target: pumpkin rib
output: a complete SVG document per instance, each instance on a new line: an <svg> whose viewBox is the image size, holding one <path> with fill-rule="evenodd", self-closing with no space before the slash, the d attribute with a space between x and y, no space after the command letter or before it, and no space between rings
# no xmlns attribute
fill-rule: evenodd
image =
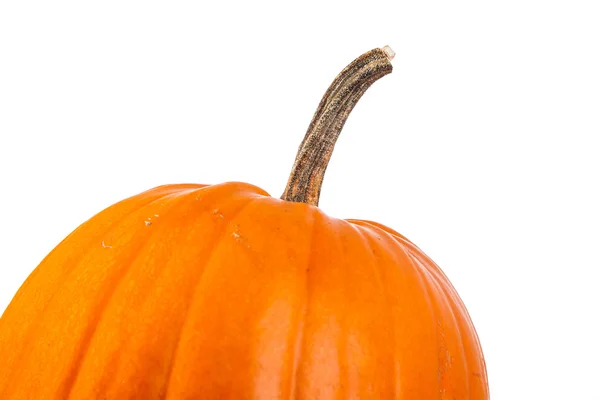
<svg viewBox="0 0 600 400"><path fill-rule="evenodd" d="M436 284L445 295L441 296L452 312L452 317L456 322L458 330L457 332L462 339L465 336L465 330L462 324L456 319L458 315L462 315L461 319L468 329L466 331L472 333L469 342L476 347L477 351L467 354L467 350L464 344L464 340L461 341L464 358L466 365L467 390L470 392L472 387L471 383L470 369L471 361L475 363L479 372L475 372L476 376L486 383L482 389L484 396L489 396L487 389L487 374L485 366L485 360L480 358L476 359L472 353L482 354L481 345L477 336L473 323L465 306L457 292L446 275L437 265L434 261L421 251L419 247L407 238L391 229L379 224L370 221L356 220L352 220L358 222L362 225L366 225L375 227L385 232L407 252L413 261L418 261L419 268L417 269L427 274ZM425 278L425 282L430 281ZM479 388L476 384L474 387Z"/></svg>
<svg viewBox="0 0 600 400"><path fill-rule="evenodd" d="M339 391L338 395L342 398L349 398L348 393L350 386L350 374L348 366L349 357L348 354L349 342L347 333L348 319L348 308L345 304L342 309L338 311L341 331L337 339L337 348L342 350L337 350L337 356L339 372ZM347 264L348 256L344 251L344 242L342 239L342 229L340 229L343 221L331 218L331 229L327 231L328 241L330 250L335 248L339 254L331 257L336 260L339 260L340 268L344 273L340 280L340 290L344 299L353 295L350 289ZM324 266L325 269L330 266Z"/></svg>
<svg viewBox="0 0 600 400"><path fill-rule="evenodd" d="M77 382L79 375L79 370L85 361L85 357L89 354L86 351L93 340L93 337L96 332L96 328L101 322L107 308L111 300L122 284L131 268L135 265L135 262L143 253L146 248L152 243L148 240L131 249L135 256L131 258L125 263L127 266L120 272L118 276L114 278L114 283L94 308L100 311L92 319L81 336L79 344L80 348L74 358L75 358L70 368L70 372L67 373L67 377L61 385L64 392L63 394L66 399L70 399L71 393ZM150 236L156 236L159 230L154 230Z"/></svg>
<svg viewBox="0 0 600 400"><path fill-rule="evenodd" d="M200 224L210 227L215 216L214 209L215 205L220 205L223 190L230 192L228 198L235 198L237 203L246 202L247 190L233 190L216 186L208 188L198 188L183 196L179 205L168 204L174 208L174 217L161 213L170 228L177 227L179 232L169 232L162 238L167 244L160 247L154 255L147 254L148 259L160 260L152 263L152 266L145 266L140 263L128 272L129 278L122 282L122 286L137 282L136 286L143 287L142 296L133 296L125 290L119 291L117 300L110 301L123 304L129 310L136 309L136 313L127 312L118 322L112 322L103 317L98 328L101 333L95 337L91 345L91 352L99 355L85 361L80 370L83 376L90 375L97 379L89 380L78 379L71 396L73 398L95 398L101 394L110 398L126 397L120 379L126 380L138 396L148 391L150 386L159 393L166 390L166 373L162 367L158 369L146 368L146 374L156 372L154 377L144 381L132 366L134 364L151 366L156 357L164 361L163 367L170 363L172 343L178 336L169 334L171 327L178 327L180 323L181 306L161 314L159 321L163 321L157 328L155 333L165 345L144 347L145 337L154 338L153 329L149 322L153 317L151 304L164 301L160 288L173 288L174 280L169 277L175 269L196 269L195 258L189 258L190 253L183 257L185 264L180 264L182 254L173 254L172 250L192 245L195 241L213 238L214 229L198 229L190 236ZM117 309L109 304L105 312L113 316ZM95 371L95 365L103 365L106 372L101 374ZM117 338L123 338L114 345L107 333ZM186 302L189 296L181 292L182 299ZM205 251L193 251L201 258ZM126 354L132 354L138 358L128 358ZM152 214L156 212L150 209L146 213ZM189 292L189 284L184 291ZM183 276L189 274L182 271ZM166 323L170 327L165 330ZM190 282L186 277L184 282Z"/></svg>
<svg viewBox="0 0 600 400"><path fill-rule="evenodd" d="M379 257L374 249L381 247L381 244L370 235L366 234L358 225L351 223L349 224L352 228L360 237L363 243L364 249L370 252L374 261L372 267L385 300L388 322L393 334L391 335L393 343L391 343L392 352L395 353L397 346L398 328L396 325L396 320L393 315L388 285L387 285L380 267L381 263L376 262ZM393 399L399 398L400 389L398 386L399 379L395 379L400 373L399 363L395 359L393 376L396 384L393 385Z"/></svg>
<svg viewBox="0 0 600 400"><path fill-rule="evenodd" d="M338 298L346 295L319 290L322 286L331 287L331 268L338 266L337 271L338 276L343 271L344 255L339 249L336 257L333 252L336 245L335 240L340 241L339 232L332 228L333 223L342 221L325 215L319 210L315 208L313 213L314 223L311 239L312 244L309 256L310 260L309 266L312 277L307 283L309 293L307 297L307 307L303 332L301 350L298 354L299 362L295 375L295 384L294 399L315 398L326 396L322 391L333 391L332 395L342 398L347 394L347 379L348 375L340 350L346 342L343 329L345 316L338 308L340 304L331 295ZM323 332L337 332L336 337L327 336L335 345L328 343L323 348ZM324 310L328 313L339 329L332 328L330 323L324 321ZM324 364L320 363L319 359L333 365L336 372L328 371ZM340 291L344 291L343 277L337 276ZM328 350L335 352L327 357L319 353ZM323 368L318 375L314 372L314 367ZM337 248L341 247L341 241ZM336 383L330 382L335 379Z"/></svg>
<svg viewBox="0 0 600 400"><path fill-rule="evenodd" d="M101 301L97 307L100 311L93 320L84 336L83 345L72 368L72 372L69 377L70 381L65 383L66 388L65 398L69 399L79 379L79 374L88 354L87 350L93 342L95 333L97 333L97 327L102 323L110 304L113 300L115 295L123 285L131 271L137 264L138 260L145 254L145 250L151 247L154 242L152 239L169 229L168 225L158 229L154 228L144 241L140 243L133 249L129 248L129 253L136 255L129 259L125 264L121 276L114 279L114 283ZM139 208L127 216L130 218L138 218L132 215L141 212L156 203L162 201L166 201L169 197L169 207L161 212L163 218L167 217L169 213L177 211L179 204L187 200L187 196L191 196L200 190L204 190L204 187L186 187L186 184L177 185L177 190L164 195L157 199ZM158 189L168 188L165 185L157 188Z"/></svg>
<svg viewBox="0 0 600 400"><path fill-rule="evenodd" d="M437 360L438 367L437 368L438 375L437 384L437 392L441 394L442 387L440 371L439 348L440 350L440 333L439 329L440 313L439 309L432 299L435 299L432 289L428 284L424 273L414 262L411 258L407 250L404 246L400 246L401 250L404 252L406 259L411 264L413 269L418 277L421 285L427 295L427 302L430 307L430 312L434 322L436 335L435 334L436 346L436 350L438 351Z"/></svg>
<svg viewBox="0 0 600 400"><path fill-rule="evenodd" d="M413 271L412 277L419 286L420 290L428 293L423 299L427 307L429 318L434 325L437 320L437 314L423 276L417 268L415 268L408 255L407 250L402 242L397 240L391 232L378 224L372 224L371 221L359 220L353 220L353 223L357 223L361 229L375 233L381 236L383 240L388 242L385 247L387 249L394 249L394 251L388 251L384 253L394 261L393 265L399 266L408 263ZM439 379L434 379L437 385L436 395L440 393ZM437 343L437 325L435 331L436 350L439 347ZM399 377L396 385L402 385L402 381ZM401 386L399 388L400 392L406 390ZM399 365L399 368L405 368L405 366ZM437 354L435 359L438 360ZM400 374L403 372L400 369Z"/></svg>
<svg viewBox="0 0 600 400"><path fill-rule="evenodd" d="M311 270L314 270L314 264L315 260L314 253L315 238L318 225L317 221L323 217L320 212L310 212L312 223L310 238L310 243L308 247L308 255L305 278L305 292L303 309L299 314L297 325L296 343L294 347L293 366L291 374L290 393L290 400L299 398L298 393L299 388L297 384L298 376L301 366L301 361L304 350L305 328L309 313L309 308L311 297L311 279Z"/></svg>
<svg viewBox="0 0 600 400"><path fill-rule="evenodd" d="M433 281L438 283L446 294L446 302L452 310L455 318L457 314L463 316L462 320L462 324L457 321L457 327L459 333L462 339L470 332L469 342L477 348L479 354L482 354L481 345L470 316L467 309L450 280L448 280L445 274L426 254L420 252L412 255L429 271ZM462 341L463 345L463 353L466 366L466 378L468 382L468 389L471 390L472 385L470 384L472 380L471 376L475 376L485 382L487 382L487 376L485 360L475 357L464 345L464 341ZM471 370L471 360L479 370L475 372ZM483 388L483 394L489 396L487 384ZM469 329L464 329L463 323ZM476 389L482 386L475 385ZM452 298L452 302L447 300Z"/></svg>
<svg viewBox="0 0 600 400"><path fill-rule="evenodd" d="M453 309L449 308L447 313L443 313L439 303L448 304L448 299L446 293L442 290L434 279L426 264L419 262L410 249L411 248L404 247L411 263L414 267L420 273L427 288L427 293L430 298L437 299L431 304L435 304L436 314L436 326L438 345L438 352L444 348L446 355L446 362L450 354L450 350L447 345L446 337L447 329L442 324L447 319L445 314L451 314L449 318L456 322ZM439 381L441 386L442 385L444 374L451 367L443 361L443 356L438 355L438 373L440 377ZM465 367L465 383L464 388L468 394L469 390L468 381L468 365L464 359ZM451 386L450 387L440 386L440 391L449 389L453 392L462 389ZM458 341L461 351L464 357L464 348L463 343ZM455 380L449 379L450 383ZM456 331L459 336L460 331Z"/></svg>
<svg viewBox="0 0 600 400"><path fill-rule="evenodd" d="M482 355L482 348L472 320L464 303L456 290L447 276L437 265L432 259L419 249L416 245L409 241L408 242L408 247L410 250L437 279L442 282L447 282L446 286L450 294L453 301L451 303L453 306L458 307L462 314L466 317L465 322L468 326L469 330L472 334L474 344L477 348L477 353ZM482 358L477 361L483 374L485 382L487 382L487 373L485 365L485 360Z"/></svg>
<svg viewBox="0 0 600 400"><path fill-rule="evenodd" d="M179 331L177 342L174 348L175 349L169 367L165 384L166 389L164 398L167 399L171 398L169 391L171 384L172 373L175 368L181 348L181 339L187 326L189 325L189 310L193 308L193 304L197 296L198 291L206 274L206 268L214 257L214 250L218 245L228 231L227 228L235 218L239 217L245 209L253 203L259 200L261 198L257 197L249 200L235 212L228 217L229 222L225 225L223 229L213 242L213 244L207 258L203 262L204 267L192 291L191 299L189 303L183 319L183 323Z"/></svg>
<svg viewBox="0 0 600 400"><path fill-rule="evenodd" d="M470 398L469 365L465 349L463 338L462 328L457 318L456 309L451 304L450 298L454 300L454 296L448 293L447 286L444 282L440 281L439 278L432 274L428 267L422 263L422 261L408 249L408 253L415 265L419 265L420 267L429 278L428 280L437 292L441 293L438 300L443 303L449 310L449 318L453 324L453 329L456 333L458 346L462 355L465 382L466 398Z"/></svg>
<svg viewBox="0 0 600 400"><path fill-rule="evenodd" d="M384 233L394 239L395 242L399 242L403 245L408 244L413 247L420 252L421 250L411 241L407 237L386 226L373 221L364 220L358 219L345 219L345 221L355 225L372 229L379 233Z"/></svg>
<svg viewBox="0 0 600 400"><path fill-rule="evenodd" d="M40 266L45 264L54 257L61 247L61 245L81 230L87 228L90 218L82 223L57 244L40 262ZM34 269L24 282L16 293L11 302L17 302L26 290L37 275L45 271L44 269L39 267ZM135 196L132 196L108 207L98 214L102 214L120 207L129 202L136 203L143 203L139 197ZM129 213L124 213L121 217L111 222L105 230L108 231L122 222L122 220L126 218ZM2 316L3 317L13 309L12 307L7 307ZM90 238L86 245L81 247L87 248L87 244L92 244L94 239ZM0 318L0 330L5 320L5 318ZM132 209L136 209L145 206L145 202L143 206L133 206ZM65 275L61 275L57 280L59 280ZM151 191L152 189L145 192L146 193ZM150 200L151 203L154 200Z"/></svg>
<svg viewBox="0 0 600 400"><path fill-rule="evenodd" d="M46 287L55 289L44 302L44 306L35 314L43 315L53 302L56 295L61 292L61 289L68 280L67 278L71 275L80 263L88 256L88 252L83 251L68 264L72 265L56 278L58 285L46 285ZM142 202L140 198L133 197L126 199L107 208L102 213L117 209L125 204L130 200L136 200L143 205L136 204L131 210L109 224L107 228L103 231L103 236L120 226L124 220L128 218L132 212L155 202L159 201L166 196L162 195L147 202ZM4 398L8 389L10 388L10 382L14 381L14 375L22 370L21 365L28 357L28 353L29 355L33 348L28 346L23 349L27 354L21 353L12 367L4 370L10 370L8 377L4 382L0 381L0 397ZM24 342L31 342L31 337L38 332L41 327L42 318L31 317L32 324L26 330ZM45 257L40 266L36 270L44 272L48 272L42 267L49 262L59 249L59 244L49 255ZM63 240L61 243L74 236L77 232L81 234L89 220L82 224ZM92 235L81 248L88 249L90 244L95 244L98 240L98 235ZM27 288L31 294L33 289L29 286L34 282L30 280L29 285L25 285L19 290L25 293L24 288ZM10 320L10 314L7 319L4 314L1 320L5 322ZM4 354L2 359L6 360L6 354ZM40 279L45 276L39 276L38 279ZM5 386L8 382L9 386ZM8 307L13 309L17 308Z"/></svg>
<svg viewBox="0 0 600 400"><path fill-rule="evenodd" d="M447 287L452 298L460 309L462 313L468 314L468 311L465 306L457 291L454 287L446 274L438 267L436 263L423 252L415 245L410 242L408 247L411 252L436 279L442 282L447 282L446 287ZM472 322L469 317L470 324L474 331L474 326L472 326Z"/></svg>
<svg viewBox="0 0 600 400"><path fill-rule="evenodd" d="M105 312L114 295L115 295L136 263L144 254L146 249L150 248L154 243L152 239L156 237L165 230L169 230L167 225L160 229L153 229L143 242L139 243L128 249L128 254L133 254L133 257L128 258L118 276L112 279L113 283L94 308L99 313L91 312L95 316L88 325L83 334L80 343L80 348L71 366L68 376L61 385L64 389L63 397L69 399L79 376L79 371L85 360L85 357L89 354L87 350L93 339L97 327L105 316ZM169 194L136 210L136 211L128 216L128 218L134 218L133 214L140 212L157 201L164 201L168 197L174 197L167 211L160 211L166 216L176 208L178 203L184 201L186 194L194 193L196 189L182 193L181 191Z"/></svg>
<svg viewBox="0 0 600 400"><path fill-rule="evenodd" d="M71 386L68 381L72 378L73 375L78 373L79 367L77 358L87 345L87 341L93 339L89 332L94 329L90 326L86 326L81 333L82 340L77 344L83 344L83 350L80 350L79 354L73 354L71 359L74 365L66 366L70 372L64 380L59 386L61 391L71 391ZM143 211L147 207L157 203L166 201L165 199L172 197L178 197L182 192L174 192L162 193L159 197L128 212L124 219L118 225L123 225L127 220L135 221ZM94 260L93 254L98 251L97 246L93 246L91 251L86 252L83 258L79 260L68 275L66 275L62 286L70 284L73 285L72 280L68 278L76 271L90 261ZM91 325L97 325L101 319L93 318L97 313L96 311L91 311L87 322L91 321ZM101 234L97 233L93 236L98 243L103 236L117 230L118 226ZM103 304L106 300L104 299L99 301L96 307L91 307L95 310L101 310L100 315L104 310ZM137 245L137 247L133 247L134 251L133 254L143 246L144 242ZM112 291L110 286L105 296L110 296ZM53 300L48 303L47 307L52 307L55 296L53 296ZM126 274L128 269L125 265L121 273ZM156 232L152 230L149 236L153 236ZM117 265L116 260L111 263ZM119 277L113 277L118 281Z"/></svg>
<svg viewBox="0 0 600 400"><path fill-rule="evenodd" d="M431 289L427 284L426 280L421 270L415 266L409 255L407 250L403 243L396 240L393 234L387 231L378 226L369 223L367 224L370 229L374 229L385 234L387 238L396 244L396 248L400 251L404 260L408 261L408 262L415 274L414 275L419 283L420 288L427 294L425 299L429 310L429 315L435 325L435 332L436 350L439 349L439 329L437 323L440 317L440 313L434 302L432 301L433 295L432 297ZM436 379L436 393L440 393L441 385L438 373L438 379ZM439 367L439 357L435 356L437 361Z"/></svg>
<svg viewBox="0 0 600 400"><path fill-rule="evenodd" d="M262 398L276 398L290 390L285 386L292 366L291 352L283 351L281 357L268 357L262 362L259 357L278 352L269 345L275 339L282 349L292 349L294 344L293 325L298 316L297 305L301 307L302 288L307 245L310 239L303 234L308 231L309 219L294 212L295 205L282 203L278 199L263 198L254 203L233 221L214 253L214 259L207 268L191 307L191 313L184 331L180 336L182 354L173 370L173 378L169 386L169 395L172 400L182 393L187 393L190 398L218 398L227 394L236 398L255 397ZM282 299L282 294L294 312L283 319L275 319L265 326L260 323L267 316L272 300ZM290 245L298 233L302 234L302 251ZM233 309L234 318L220 318L226 309ZM301 231L296 224L286 224L290 217L303 225ZM273 259L269 253L269 247L280 255ZM282 232L278 228L279 223L287 226ZM286 264L287 257L297 260ZM283 286L294 282L300 285ZM272 337L266 343L264 337Z"/></svg>

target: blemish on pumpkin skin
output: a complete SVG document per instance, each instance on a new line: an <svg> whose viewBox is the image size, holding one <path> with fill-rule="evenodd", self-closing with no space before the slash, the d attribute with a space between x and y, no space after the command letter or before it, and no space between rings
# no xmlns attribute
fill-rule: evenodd
<svg viewBox="0 0 600 400"><path fill-rule="evenodd" d="M144 221L145 225L148 226L152 225L152 220L151 222L152 216L151 216L147 218L148 219ZM155 218L156 217L160 216L158 214L154 214Z"/></svg>
<svg viewBox="0 0 600 400"><path fill-rule="evenodd" d="M104 241L101 242L101 243L101 244L103 248L109 248L109 249L113 247L109 245L106 245Z"/></svg>
<svg viewBox="0 0 600 400"><path fill-rule="evenodd" d="M222 219L224 219L224 217L222 213L221 213L219 209L214 209L212 213L213 215Z"/></svg>
<svg viewBox="0 0 600 400"><path fill-rule="evenodd" d="M232 235L238 243L246 245L244 246L248 248L250 248L251 247L249 243L248 242L247 237L243 236L240 231L239 229L240 227L236 223L234 231L233 230Z"/></svg>
<svg viewBox="0 0 600 400"><path fill-rule="evenodd" d="M242 239L241 233L240 233L239 229L239 225L236 224L233 233L232 231L232 235L237 241L241 241Z"/></svg>

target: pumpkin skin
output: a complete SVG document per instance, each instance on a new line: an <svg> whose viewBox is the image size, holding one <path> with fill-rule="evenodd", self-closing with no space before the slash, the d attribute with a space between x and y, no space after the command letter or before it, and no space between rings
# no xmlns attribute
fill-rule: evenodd
<svg viewBox="0 0 600 400"><path fill-rule="evenodd" d="M464 305L443 272L409 240L385 226L368 221L335 219L311 205L274 199L261 189L246 183L228 183L210 186L187 184L158 187L115 204L81 225L49 254L24 283L0 319L0 399L271 399L286 398L309 399L488 399L486 370L477 335Z"/></svg>

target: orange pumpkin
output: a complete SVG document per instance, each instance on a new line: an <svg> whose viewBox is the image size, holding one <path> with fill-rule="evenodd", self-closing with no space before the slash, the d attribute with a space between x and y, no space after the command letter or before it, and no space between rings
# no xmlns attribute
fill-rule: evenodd
<svg viewBox="0 0 600 400"><path fill-rule="evenodd" d="M316 207L323 176L335 142L351 109L370 84L391 71L391 51L386 47L365 53L340 73L323 98L303 142L282 199L273 198L259 188L242 182L213 185L185 184L161 186L115 204L81 225L51 252L26 280L0 319L0 399L12 399L290 399L488 399L486 370L477 335L463 303L445 275L419 248L397 232L371 221L333 219Z"/></svg>

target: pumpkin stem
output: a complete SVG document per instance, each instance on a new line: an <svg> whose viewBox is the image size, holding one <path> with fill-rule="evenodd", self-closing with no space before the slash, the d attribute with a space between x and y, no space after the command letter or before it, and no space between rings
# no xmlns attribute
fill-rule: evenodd
<svg viewBox="0 0 600 400"><path fill-rule="evenodd" d="M350 113L360 98L375 81L392 72L391 60L395 54L389 46L371 50L356 59L351 63L337 76L324 95L315 113L299 149L285 190L281 198L287 201L307 203L314 206L318 205L323 178L337 139Z"/></svg>

